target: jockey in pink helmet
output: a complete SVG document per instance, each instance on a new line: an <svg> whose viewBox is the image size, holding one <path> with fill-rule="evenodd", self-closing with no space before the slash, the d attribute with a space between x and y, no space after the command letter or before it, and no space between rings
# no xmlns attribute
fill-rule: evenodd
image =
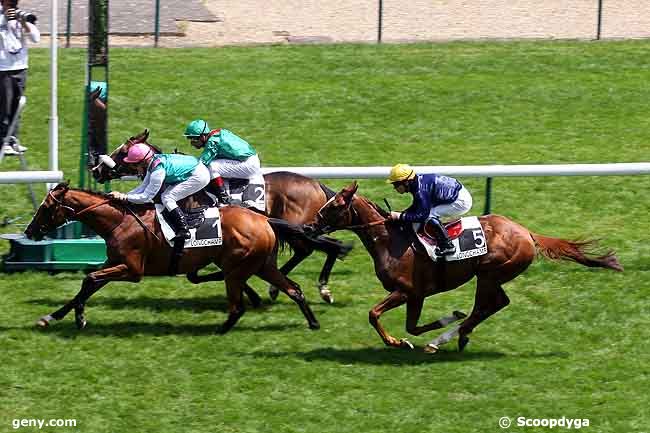
<svg viewBox="0 0 650 433"><path fill-rule="evenodd" d="M177 154L156 154L146 143L136 143L129 148L128 153L123 162L129 164L134 164L139 174L145 176L142 184L126 194L112 191L111 196L117 199L138 204L151 202L164 185L166 186L161 196L161 201L173 219L177 239L189 239L190 235L185 215L176 202L204 188L210 182L210 174L208 169L193 156Z"/></svg>

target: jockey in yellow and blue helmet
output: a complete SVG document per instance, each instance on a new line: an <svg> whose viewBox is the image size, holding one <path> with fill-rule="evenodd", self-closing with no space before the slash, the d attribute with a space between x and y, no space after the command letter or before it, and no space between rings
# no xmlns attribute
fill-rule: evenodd
<svg viewBox="0 0 650 433"><path fill-rule="evenodd" d="M392 184L397 192L401 194L408 192L412 194L413 201L410 207L403 212L391 212L390 219L407 222L431 222L438 245L437 251L439 255L453 254L456 250L440 220L441 217L455 217L464 214L472 208L472 198L470 192L455 178L432 173L428 174L417 174L409 164L396 164L391 170L386 182Z"/></svg>

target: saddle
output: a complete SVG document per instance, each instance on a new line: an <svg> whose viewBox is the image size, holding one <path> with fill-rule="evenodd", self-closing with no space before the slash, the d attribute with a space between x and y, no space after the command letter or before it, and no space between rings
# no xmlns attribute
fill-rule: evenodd
<svg viewBox="0 0 650 433"><path fill-rule="evenodd" d="M421 224L417 231L418 236L424 241L428 243L433 246L437 246L437 241L434 234L434 229L432 223L428 222L424 224ZM447 232L449 237L452 241L457 238L461 235L463 226L460 219L458 219L453 221L445 223L444 227Z"/></svg>

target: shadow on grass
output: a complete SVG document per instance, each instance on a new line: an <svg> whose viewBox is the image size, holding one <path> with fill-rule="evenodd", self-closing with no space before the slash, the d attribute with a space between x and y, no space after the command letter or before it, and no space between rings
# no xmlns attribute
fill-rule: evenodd
<svg viewBox="0 0 650 433"><path fill-rule="evenodd" d="M104 337L112 337L127 338L140 335L153 336L178 335L199 336L213 335L218 338L221 323L207 324L174 324L166 322L136 322L96 323L90 322L84 330L78 330L73 321L66 320L62 323L57 323L46 329L41 329L34 326L14 327L0 327L0 333L12 331L23 331L53 335L63 338ZM307 328L306 324L272 324L251 326L237 324L229 333L248 332L279 332L302 327Z"/></svg>
<svg viewBox="0 0 650 433"><path fill-rule="evenodd" d="M461 353L456 351L441 351L435 354L423 353L419 347L414 351L385 347L376 348L343 349L329 348L321 348L306 352L270 352L240 353L242 355L276 357L296 356L307 361L331 361L346 364L391 365L416 365L426 363L462 362L483 361L489 361L509 358L526 359L567 358L569 353L561 352L547 352L541 353L531 352L516 354L508 354L491 351L475 351L469 350Z"/></svg>
<svg viewBox="0 0 650 433"><path fill-rule="evenodd" d="M145 296L131 297L112 297L100 296L96 298L91 298L88 304L88 308L99 307L105 307L116 310L141 309L158 312L174 311L183 310L196 312L215 311L226 311L228 306L228 299L224 294L205 297L171 298L161 298ZM262 305L256 309L245 296L247 310L252 311L270 308L281 308L285 306L293 306L293 303L279 303L266 298L262 298ZM57 308L67 303L70 299L44 298L36 298L26 302L33 305L42 305ZM350 305L343 303L325 304L319 298L313 297L314 299L306 301L312 305L324 305L328 308L345 308ZM290 299L281 293L285 300Z"/></svg>

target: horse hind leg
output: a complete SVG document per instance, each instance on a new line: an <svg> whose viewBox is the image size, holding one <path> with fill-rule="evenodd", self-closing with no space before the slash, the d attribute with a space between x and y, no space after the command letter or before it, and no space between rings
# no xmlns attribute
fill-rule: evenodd
<svg viewBox="0 0 650 433"><path fill-rule="evenodd" d="M325 236L319 236L315 242L315 248L327 254L326 260L319 275L318 286L320 297L326 302L331 304L335 301L328 285L330 275L336 260L343 260L353 248L352 244L342 242L336 239Z"/></svg>
<svg viewBox="0 0 650 433"><path fill-rule="evenodd" d="M294 268L308 257L314 250L302 246L302 244L294 243L290 243L293 250L293 254L287 262L280 268L280 272L285 276L289 274ZM278 286L271 284L268 289L269 295L272 300L276 300L280 290Z"/></svg>
<svg viewBox="0 0 650 433"><path fill-rule="evenodd" d="M307 303L303 293L301 290L299 285L288 278L280 272L272 261L267 261L266 266L257 274L258 276L276 287L292 299L299 307L308 323L309 328L313 330L320 328L320 325L313 312Z"/></svg>
<svg viewBox="0 0 650 433"><path fill-rule="evenodd" d="M240 318L244 315L245 311L242 294L246 285L245 279L232 275L228 275L225 281L229 306L228 307L228 317L218 330L219 334L224 334L234 327Z"/></svg>
<svg viewBox="0 0 650 433"><path fill-rule="evenodd" d="M458 350L462 352L469 342L469 335L475 327L492 315L509 305L510 301L508 297L500 284L493 280L479 277L475 299L475 303L471 314L461 324L442 334L425 346L425 351L429 353L434 353L438 351L439 347L458 335Z"/></svg>

